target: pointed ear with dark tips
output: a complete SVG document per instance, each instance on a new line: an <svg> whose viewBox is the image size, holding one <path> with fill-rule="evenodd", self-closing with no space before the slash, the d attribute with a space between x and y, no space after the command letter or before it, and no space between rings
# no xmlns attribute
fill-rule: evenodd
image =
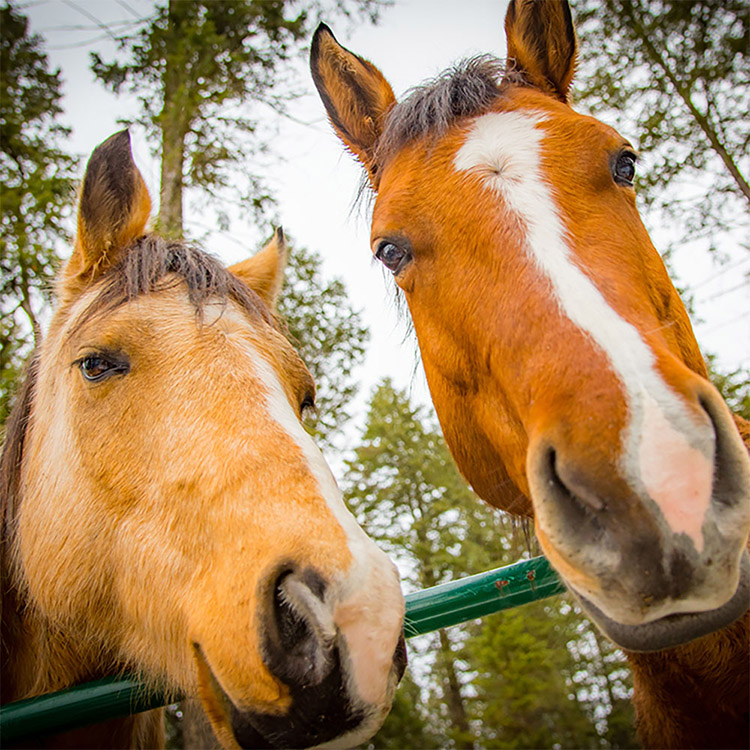
<svg viewBox="0 0 750 750"><path fill-rule="evenodd" d="M508 72L521 73L528 84L554 96L564 102L568 101L568 92L575 70L577 50L577 42L568 0L511 0L506 14L505 25L507 44Z"/></svg>
<svg viewBox="0 0 750 750"><path fill-rule="evenodd" d="M287 247L283 230L279 227L270 241L263 249L250 258L246 260L229 267L228 270L259 295L265 304L273 311L283 284L283 276L287 258Z"/></svg>
<svg viewBox="0 0 750 750"><path fill-rule="evenodd" d="M77 234L74 251L65 269L64 283L73 287L88 283L120 259L123 250L143 233L151 210L151 201L144 181L132 158L129 132L125 130L113 135L96 148L89 159L81 190L78 209Z"/></svg>
<svg viewBox="0 0 750 750"><path fill-rule="evenodd" d="M328 26L321 23L314 35L311 50L310 62L313 79L334 129L346 146L354 153L373 179L377 168L374 158L378 140L382 133L385 116L396 101L392 89L380 71L371 63L347 50L338 43Z"/></svg>

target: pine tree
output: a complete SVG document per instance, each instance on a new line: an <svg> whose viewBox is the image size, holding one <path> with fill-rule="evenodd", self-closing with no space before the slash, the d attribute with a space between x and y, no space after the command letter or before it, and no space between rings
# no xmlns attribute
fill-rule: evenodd
<svg viewBox="0 0 750 750"><path fill-rule="evenodd" d="M671 217L680 229L677 241L705 237L712 249L737 242L727 230L747 221L750 205L750 187L744 170L750 143L747 113L750 108L750 80L747 75L750 52L750 17L745 0L729 0L719 3L708 0L578 0L574 6L582 56L577 95L579 103L618 126L622 133L638 142L646 165L638 182L641 199L660 208L665 219Z"/></svg>
<svg viewBox="0 0 750 750"><path fill-rule="evenodd" d="M9 410L11 395L18 375L37 338L40 327L39 312L49 294L49 287L59 260L56 250L58 241L66 239L65 221L70 214L74 198L72 174L77 161L60 148L59 141L70 132L58 122L61 113L62 81L60 71L51 71L40 37L29 33L29 20L10 3L0 8L0 180L3 189L0 195L0 335L2 343L0 358L0 424L4 423Z"/></svg>
<svg viewBox="0 0 750 750"><path fill-rule="evenodd" d="M343 284L339 279L325 279L322 273L322 261L319 254L303 249L291 248L284 285L278 305L278 313L287 326L291 341L304 360L316 383L316 411L307 423L318 445L333 448L349 416L347 408L357 391L354 370L363 360L370 333L362 322L361 314L352 307Z"/></svg>
<svg viewBox="0 0 750 750"><path fill-rule="evenodd" d="M169 0L158 7L155 18L135 35L122 39L123 61L106 62L97 54L92 54L92 68L96 76L115 93L125 86L138 93L142 111L139 119L157 144L161 159L160 207L157 225L162 235L180 237L183 233L183 192L188 187L200 188L205 199L219 197L260 213L272 198L251 165L268 147L269 134L262 131L257 106L263 104L283 112L284 102L298 93L286 76L286 63L310 30L307 13L291 0ZM381 0L352 0L355 10L374 15ZM334 7L346 11L350 0L340 0ZM242 180L237 179L240 170L231 171L232 165L242 164ZM233 175L229 192L229 176Z"/></svg>
<svg viewBox="0 0 750 750"><path fill-rule="evenodd" d="M420 691L408 683L394 713L371 743L372 748L391 747L404 727L404 706L409 703L424 736L416 746L430 747L433 741L456 748L621 747L633 742L627 671L623 655L601 640L577 608L561 597L532 604L411 640L409 650L416 667L412 676ZM413 407L407 396L386 380L374 391L361 441L347 465L346 494L351 508L368 533L397 560L407 587L421 589L540 553L533 542L503 515L482 504L458 474L435 421L424 409Z"/></svg>
<svg viewBox="0 0 750 750"><path fill-rule="evenodd" d="M373 393L362 441L347 464L346 493L350 506L367 533L402 564L402 576L415 588L429 588L466 572L468 566L479 565L475 573L491 566L481 538L467 534L467 518L482 510L490 526L498 522L479 502L458 473L437 426L427 423L421 409L412 407L407 396L386 379ZM466 708L466 694L456 656L455 628L453 634L443 630L426 638L432 655L429 709L433 727L457 748L473 747L473 737ZM387 723L382 732L389 734L392 727Z"/></svg>

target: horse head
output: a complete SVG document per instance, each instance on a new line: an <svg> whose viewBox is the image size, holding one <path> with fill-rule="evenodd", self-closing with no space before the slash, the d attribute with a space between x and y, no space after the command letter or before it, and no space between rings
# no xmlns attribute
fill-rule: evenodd
<svg viewBox="0 0 750 750"><path fill-rule="evenodd" d="M8 560L27 635L7 659L3 698L25 697L117 669L136 669L165 690L199 697L221 742L227 747L352 746L371 736L384 720L405 664L402 630L404 604L395 567L353 520L325 460L301 424L301 412L314 404L314 382L273 313L285 259L284 235L279 231L261 253L228 269L195 246L145 233L151 200L131 155L127 132L112 136L92 153L82 185L75 250L60 276L57 309L33 365L34 374L4 460Z"/></svg>
<svg viewBox="0 0 750 750"><path fill-rule="evenodd" d="M389 83L372 63L343 48L325 25L317 30L310 55L313 77L335 131L365 169L375 196L372 221L372 253L390 270L409 307L433 401L447 441L461 471L483 499L511 512L532 516L543 551L603 631L624 648L647 651L667 648L723 627L747 610L750 572L746 547L750 525L750 462L731 414L710 382L686 312L637 211L633 184L637 155L632 145L612 128L573 109L568 98L576 61L577 42L567 1L510 0L506 18L508 64L486 57L471 59L397 102Z"/></svg>

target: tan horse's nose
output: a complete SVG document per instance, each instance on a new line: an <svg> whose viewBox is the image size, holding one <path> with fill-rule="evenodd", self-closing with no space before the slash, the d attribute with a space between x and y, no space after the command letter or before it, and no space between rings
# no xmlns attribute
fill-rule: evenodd
<svg viewBox="0 0 750 750"><path fill-rule="evenodd" d="M384 594L400 594L397 578L387 582L385 591L373 591L371 586L358 587L348 596L341 580L329 580L319 571L309 566L283 565L264 587L266 591L264 641L262 645L263 660L272 675L285 685L291 697L291 708L279 715L258 713L232 704L230 714L232 733L241 747L266 747L270 737L285 747L304 747L329 742L335 737L350 736L355 741L363 725L381 723L390 706L393 690L405 671L406 657L401 611L394 617L388 616L390 602L382 598ZM379 578L385 570L373 566L367 572ZM354 628L346 616L353 612L359 616ZM365 643L357 638L365 634Z"/></svg>
<svg viewBox="0 0 750 750"><path fill-rule="evenodd" d="M284 569L278 576L274 586L270 622L265 648L266 662L272 673L286 684L308 688L319 685L336 665L336 649L346 651L350 668L359 678L359 697L373 703L384 700L388 673L395 670L399 680L407 664L402 634L397 634L396 649L381 649L383 640L392 641L396 630L400 629L400 618L378 617L377 602L383 602L388 591L359 592L340 601L321 574L311 568L300 570Z"/></svg>
<svg viewBox="0 0 750 750"><path fill-rule="evenodd" d="M310 687L320 684L333 666L336 633L331 607L325 602L326 582L313 568L298 572L284 570L279 576L273 588L273 600L266 649L268 666L275 675L287 684L303 684Z"/></svg>

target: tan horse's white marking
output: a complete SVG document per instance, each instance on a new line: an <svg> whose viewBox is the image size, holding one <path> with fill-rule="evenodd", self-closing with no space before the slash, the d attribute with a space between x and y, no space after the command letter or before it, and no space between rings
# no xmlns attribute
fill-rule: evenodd
<svg viewBox="0 0 750 750"><path fill-rule="evenodd" d="M351 675L356 692L367 704L384 702L386 690L395 690L395 681L390 685L387 679L391 666L391 656L395 650L404 613L404 602L400 592L397 570L388 557L366 535L344 503L342 494L320 450L304 429L293 409L273 369L256 349L248 342L242 343L266 389L269 415L298 446L332 514L344 530L352 557L352 567L347 577L332 594L339 603L334 611L331 626L339 629L346 640L353 663ZM372 605L376 602L385 608L374 626Z"/></svg>

